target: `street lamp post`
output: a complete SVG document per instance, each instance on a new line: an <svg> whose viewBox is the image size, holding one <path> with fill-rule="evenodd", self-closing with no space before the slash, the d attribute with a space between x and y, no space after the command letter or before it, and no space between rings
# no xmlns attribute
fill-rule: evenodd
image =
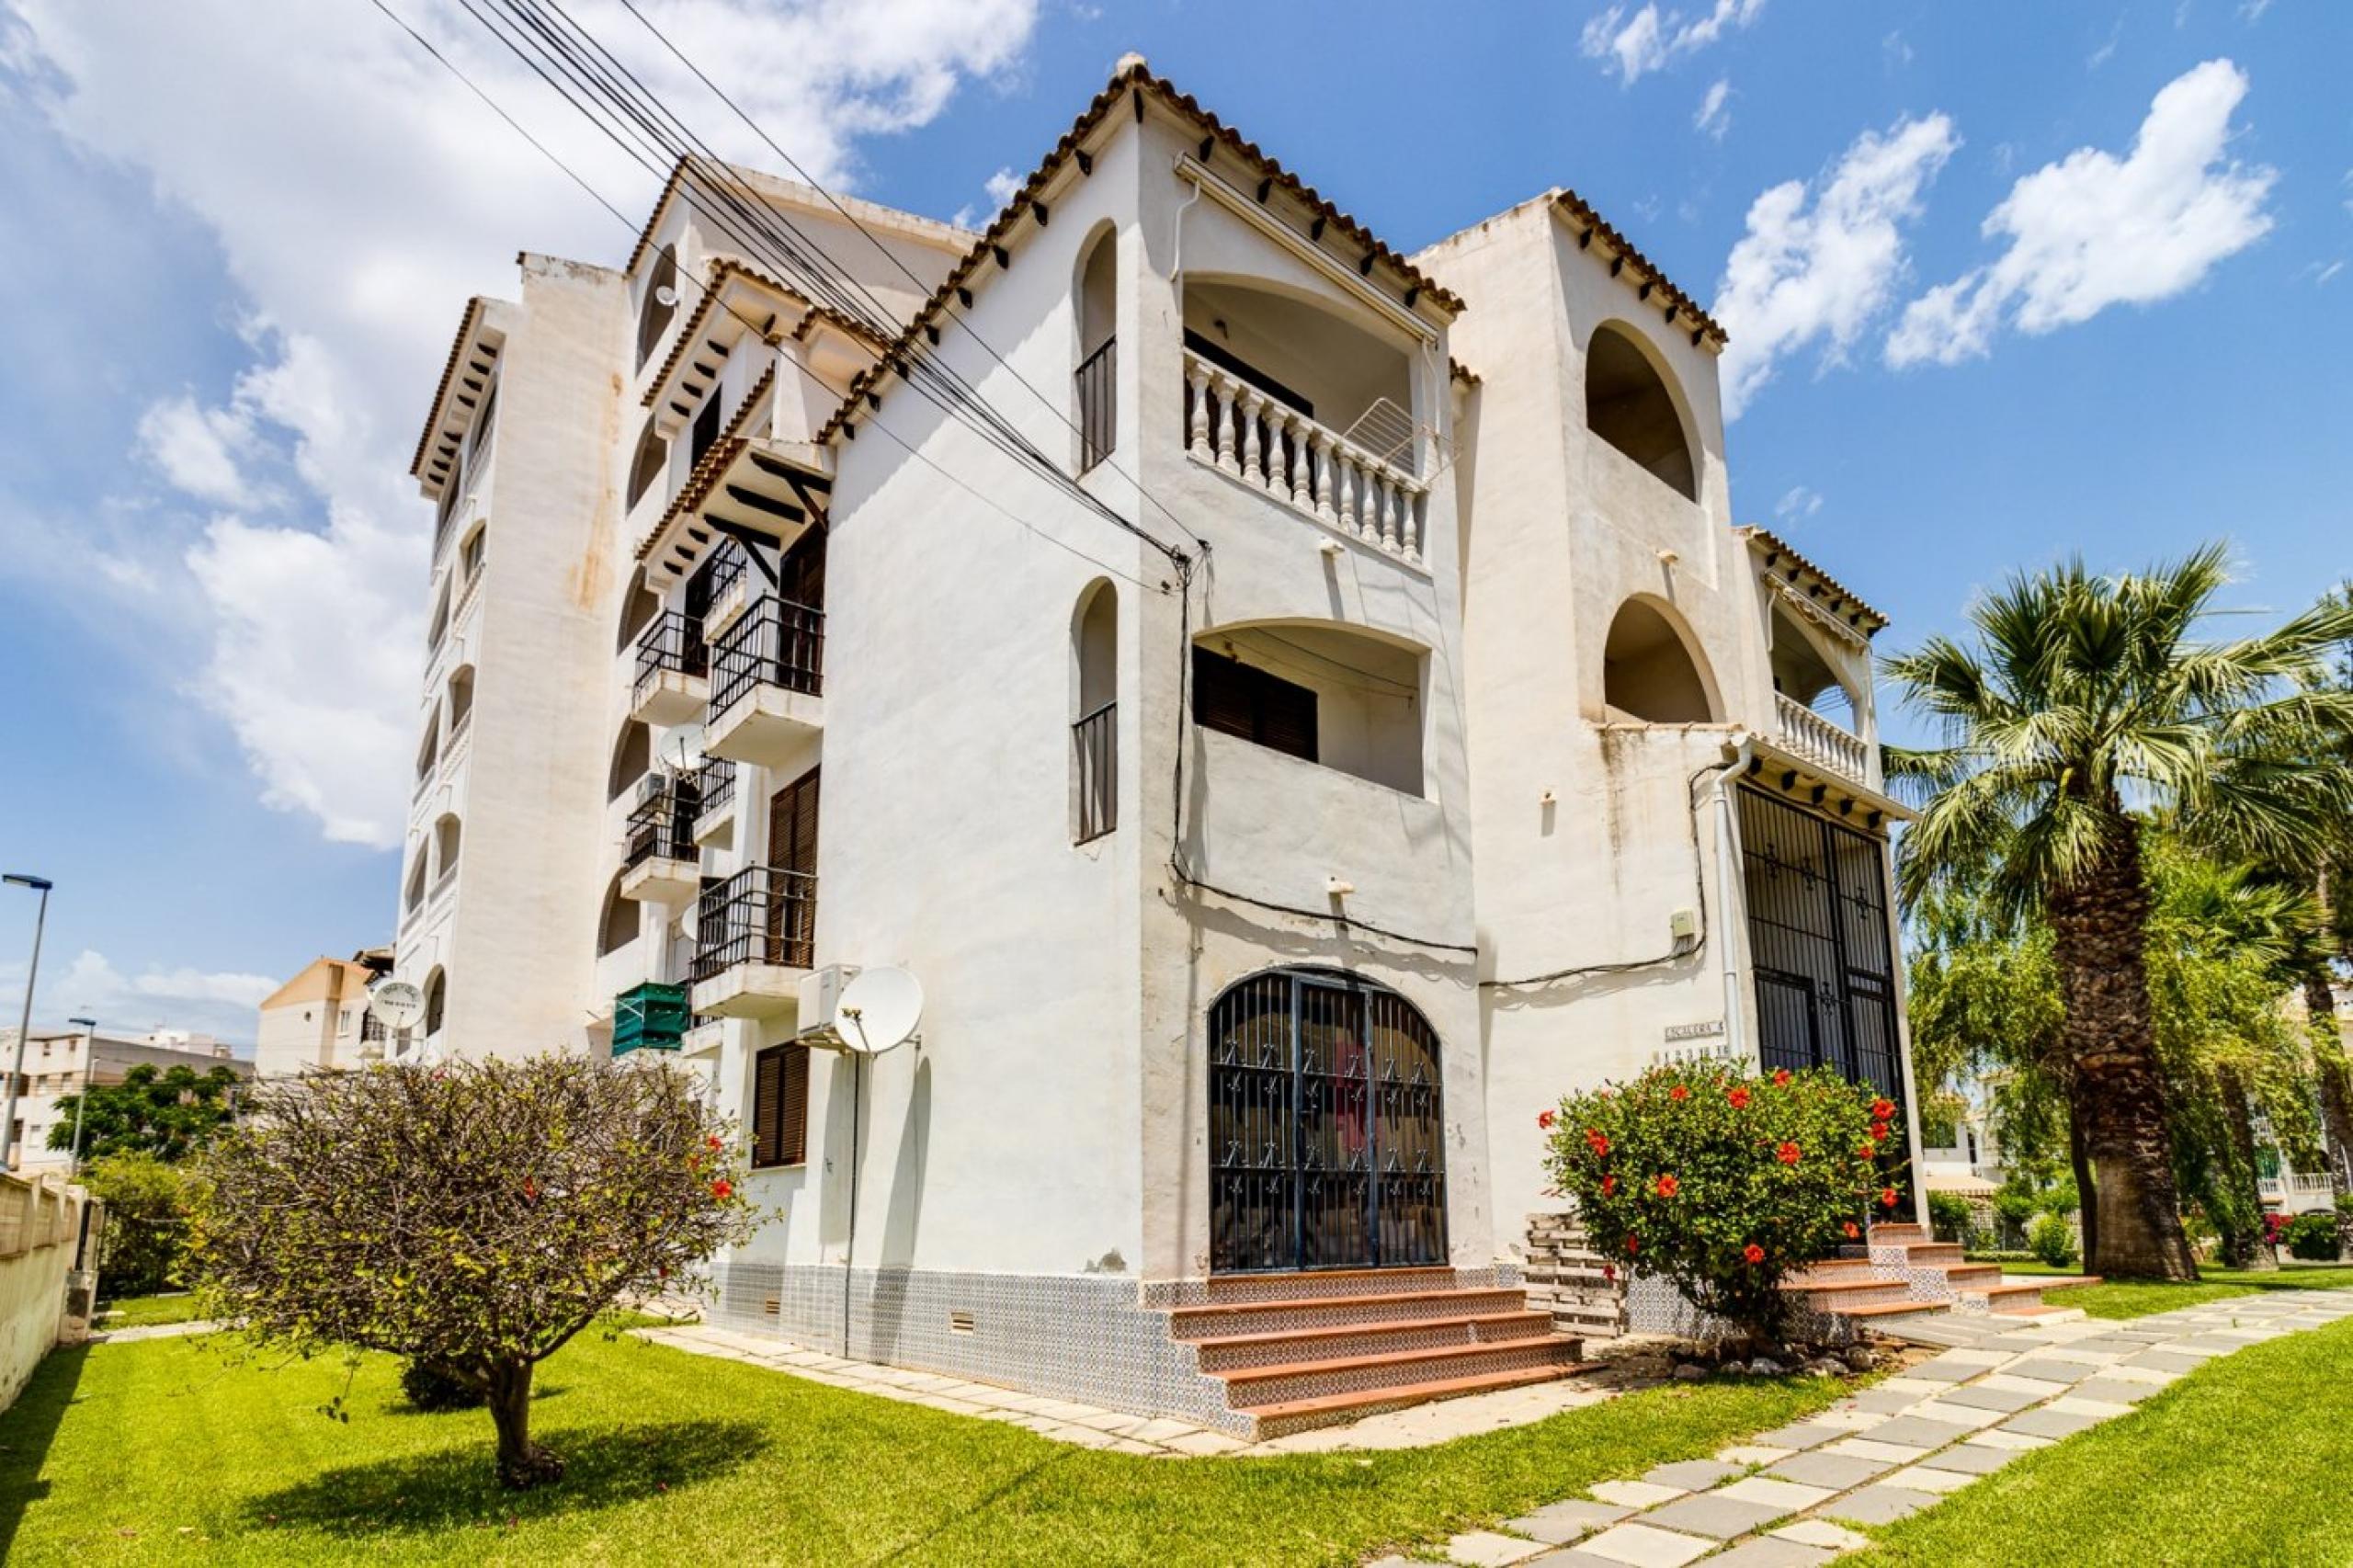
<svg viewBox="0 0 2353 1568"><path fill-rule="evenodd" d="M84 1029L84 1067L80 1090L77 1095L71 1157L70 1175L78 1178L82 1142L84 1113L92 1079L95 1054L97 1021L92 1017L72 1017L66 1021Z"/></svg>
<svg viewBox="0 0 2353 1568"><path fill-rule="evenodd" d="M24 886L40 894L33 947L4 1108L0 1108L0 1163L12 1172L17 1165L16 1123L19 1086L21 1083L49 893L53 885L50 880L26 874L0 874L0 883Z"/></svg>

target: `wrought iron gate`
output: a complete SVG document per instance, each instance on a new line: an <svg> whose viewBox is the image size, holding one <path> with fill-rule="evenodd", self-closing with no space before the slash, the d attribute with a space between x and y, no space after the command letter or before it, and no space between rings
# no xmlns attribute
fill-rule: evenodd
<svg viewBox="0 0 2353 1568"><path fill-rule="evenodd" d="M1869 1084L1900 1106L1904 1100L1885 871L1886 843L1752 788L1739 790L1740 827L1762 1065L1768 1070L1830 1065L1850 1082Z"/></svg>
<svg viewBox="0 0 2353 1568"><path fill-rule="evenodd" d="M1218 999L1209 1016L1212 1269L1224 1272L1436 1265L1447 1259L1440 1046L1433 1028L1409 1002L1382 986L1333 971L1278 971L1244 980Z"/></svg>

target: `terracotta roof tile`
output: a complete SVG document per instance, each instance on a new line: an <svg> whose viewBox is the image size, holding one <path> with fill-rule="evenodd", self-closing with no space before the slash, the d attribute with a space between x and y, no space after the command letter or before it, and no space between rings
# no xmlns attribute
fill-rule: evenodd
<svg viewBox="0 0 2353 1568"><path fill-rule="evenodd" d="M1724 330L1693 300L1666 278L1663 271L1574 190L1563 187L1552 198L1555 208L1591 234L1598 234L1613 251L1645 275L1644 280L1656 288L1678 314L1688 317L1721 347L1728 340Z"/></svg>
<svg viewBox="0 0 2353 1568"><path fill-rule="evenodd" d="M1746 540L1751 549L1766 556L1768 566L1784 560L1799 573L1812 576L1824 590L1856 611L1868 634L1887 626L1889 619L1774 533L1759 526L1750 525L1734 529Z"/></svg>
<svg viewBox="0 0 2353 1568"><path fill-rule="evenodd" d="M482 295L470 298L445 362L444 369L430 405L409 472L413 477L420 477L432 439L439 425L444 400L455 378L464 347L481 320L487 302Z"/></svg>

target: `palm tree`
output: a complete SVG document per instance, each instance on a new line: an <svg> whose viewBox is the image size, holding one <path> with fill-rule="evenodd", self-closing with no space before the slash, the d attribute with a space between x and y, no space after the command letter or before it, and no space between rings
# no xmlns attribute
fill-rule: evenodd
<svg viewBox="0 0 2353 1568"><path fill-rule="evenodd" d="M2324 602L2271 631L2228 642L2201 640L2226 577L2223 547L2213 545L2143 574L2096 577L2079 561L2013 577L1971 609L1973 646L1938 637L1887 665L1908 702L1941 725L1945 745L1929 750L1888 749L1888 772L1924 809L1904 837L1903 873L1907 898L1955 869L1991 865L2001 893L2049 919L2062 981L2071 1103L2097 1188L2084 1194L2087 1267L2106 1275L2189 1279L2196 1274L2177 1210L2163 1078L2156 1057L2143 957L2151 903L2141 859L2144 813L2163 809L2189 841L2234 858L2278 860L2353 806L2353 780L2344 769L2280 764L2281 756L2312 756L2330 736L2353 733L2353 695L2320 684L2332 646L2353 635L2353 610Z"/></svg>

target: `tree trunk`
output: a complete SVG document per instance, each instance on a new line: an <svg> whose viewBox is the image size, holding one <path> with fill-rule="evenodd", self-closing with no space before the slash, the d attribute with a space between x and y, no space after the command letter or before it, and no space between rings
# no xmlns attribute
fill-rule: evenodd
<svg viewBox="0 0 2353 1568"><path fill-rule="evenodd" d="M2196 1280L2195 1264L2179 1218L2163 1081L2157 1057L2143 960L2148 899L2142 874L2136 824L2118 812L2109 845L2082 878L2052 891L2050 910L2065 1012L2064 1039L2078 1089L2074 1097L2097 1184L2097 1196L2086 1195L2087 1270L2110 1277Z"/></svg>
<svg viewBox="0 0 2353 1568"><path fill-rule="evenodd" d="M2327 971L2323 963L2306 965L2302 979L2310 1023L2322 1118L2324 1149L2339 1231L2341 1249L2353 1253L2353 1209L2345 1200L2353 1188L2353 1074L2348 1073Z"/></svg>
<svg viewBox="0 0 2353 1568"><path fill-rule="evenodd" d="M2078 1224L2086 1270L2097 1246L2097 1187L2084 1131L2089 1112L2079 1103L2077 1085L2071 1075L2068 1081L2070 1164L2078 1196Z"/></svg>
<svg viewBox="0 0 2353 1568"><path fill-rule="evenodd" d="M2225 1066L2216 1068L2216 1085L2223 1112L2230 1153L2217 1176L2229 1189L2229 1202L2213 1206L2225 1262L2234 1268L2260 1270L2279 1268L2277 1252L2266 1245L2257 1147L2251 1106L2245 1084L2235 1068Z"/></svg>
<svg viewBox="0 0 2353 1568"><path fill-rule="evenodd" d="M509 1362L495 1366L491 1372L489 1403L497 1435L497 1472L501 1484L515 1489L524 1489L562 1477L563 1462L551 1451L532 1442L529 1437L529 1406L534 1367L529 1362Z"/></svg>

